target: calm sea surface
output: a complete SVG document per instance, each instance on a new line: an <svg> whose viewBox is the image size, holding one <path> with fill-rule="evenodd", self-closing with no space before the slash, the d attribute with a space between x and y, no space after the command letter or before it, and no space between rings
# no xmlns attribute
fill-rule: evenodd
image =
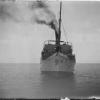
<svg viewBox="0 0 100 100"><path fill-rule="evenodd" d="M38 64L0 64L0 98L38 98L44 98L57 97L55 98L64 97L81 97L96 96L100 96L100 64L76 64L75 68L75 72L74 74L56 73L41 73L40 70L40 65Z"/></svg>

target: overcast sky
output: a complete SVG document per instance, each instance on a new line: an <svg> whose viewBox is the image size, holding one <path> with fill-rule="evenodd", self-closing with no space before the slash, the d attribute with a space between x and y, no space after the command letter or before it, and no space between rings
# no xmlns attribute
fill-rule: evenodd
<svg viewBox="0 0 100 100"><path fill-rule="evenodd" d="M13 2L13 4L11 0L11 2L0 2L0 63L27 63L35 63L40 61L41 52L43 47L43 42L46 40L50 39L54 39L54 32L48 27L49 26L36 24L32 19L33 16L34 18L34 10L29 10L31 9L27 8L27 3L23 2ZM62 19L64 27L66 31L66 38L64 37L64 33L62 30L62 39L66 39L67 38L69 42L72 42L73 46L73 52L75 53L77 62L92 63L99 63L100 61L100 1L64 1L63 4ZM59 2L53 2L47 2L48 5L50 10L54 12L55 15L58 19L59 9Z"/></svg>

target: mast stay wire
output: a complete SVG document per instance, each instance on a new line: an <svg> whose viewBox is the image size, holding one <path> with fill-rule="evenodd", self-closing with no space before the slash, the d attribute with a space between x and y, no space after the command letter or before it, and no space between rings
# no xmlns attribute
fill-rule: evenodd
<svg viewBox="0 0 100 100"><path fill-rule="evenodd" d="M65 38L65 39L68 43L68 39L66 33L67 33L64 27L63 22L61 23L62 25L63 31Z"/></svg>
<svg viewBox="0 0 100 100"><path fill-rule="evenodd" d="M68 42L67 33L64 27L62 19L61 18L61 23L64 35L66 41ZM57 17L58 19L59 13L58 11ZM63 14L63 8L62 10L62 16Z"/></svg>
<svg viewBox="0 0 100 100"><path fill-rule="evenodd" d="M67 33L64 27L64 25L62 19L61 20L62 30L64 34L65 39L68 43L68 39L67 35L68 31ZM58 10L57 17L58 19L59 16L59 12ZM63 8L62 10L62 16L63 14Z"/></svg>

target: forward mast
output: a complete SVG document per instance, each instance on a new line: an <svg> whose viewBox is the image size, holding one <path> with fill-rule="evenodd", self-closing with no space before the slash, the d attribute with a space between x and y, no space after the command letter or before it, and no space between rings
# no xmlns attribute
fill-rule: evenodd
<svg viewBox="0 0 100 100"><path fill-rule="evenodd" d="M60 46L61 34L61 19L62 21L61 16L62 6L62 2L60 0L60 10L59 23L59 29L58 36L56 36L56 40L57 48L56 49L58 53L60 50Z"/></svg>

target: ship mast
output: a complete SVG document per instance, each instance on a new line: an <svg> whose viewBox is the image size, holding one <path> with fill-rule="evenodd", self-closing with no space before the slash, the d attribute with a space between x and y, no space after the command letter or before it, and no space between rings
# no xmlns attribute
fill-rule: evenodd
<svg viewBox="0 0 100 100"><path fill-rule="evenodd" d="M61 14L62 6L62 2L60 0L60 11L59 24L59 32L58 41L59 46L60 45L61 33Z"/></svg>
<svg viewBox="0 0 100 100"><path fill-rule="evenodd" d="M58 34L56 36L56 46L57 44L56 51L59 52L60 50L60 45L61 33L61 12L62 6L62 2L60 0L60 10L59 23L59 27Z"/></svg>

